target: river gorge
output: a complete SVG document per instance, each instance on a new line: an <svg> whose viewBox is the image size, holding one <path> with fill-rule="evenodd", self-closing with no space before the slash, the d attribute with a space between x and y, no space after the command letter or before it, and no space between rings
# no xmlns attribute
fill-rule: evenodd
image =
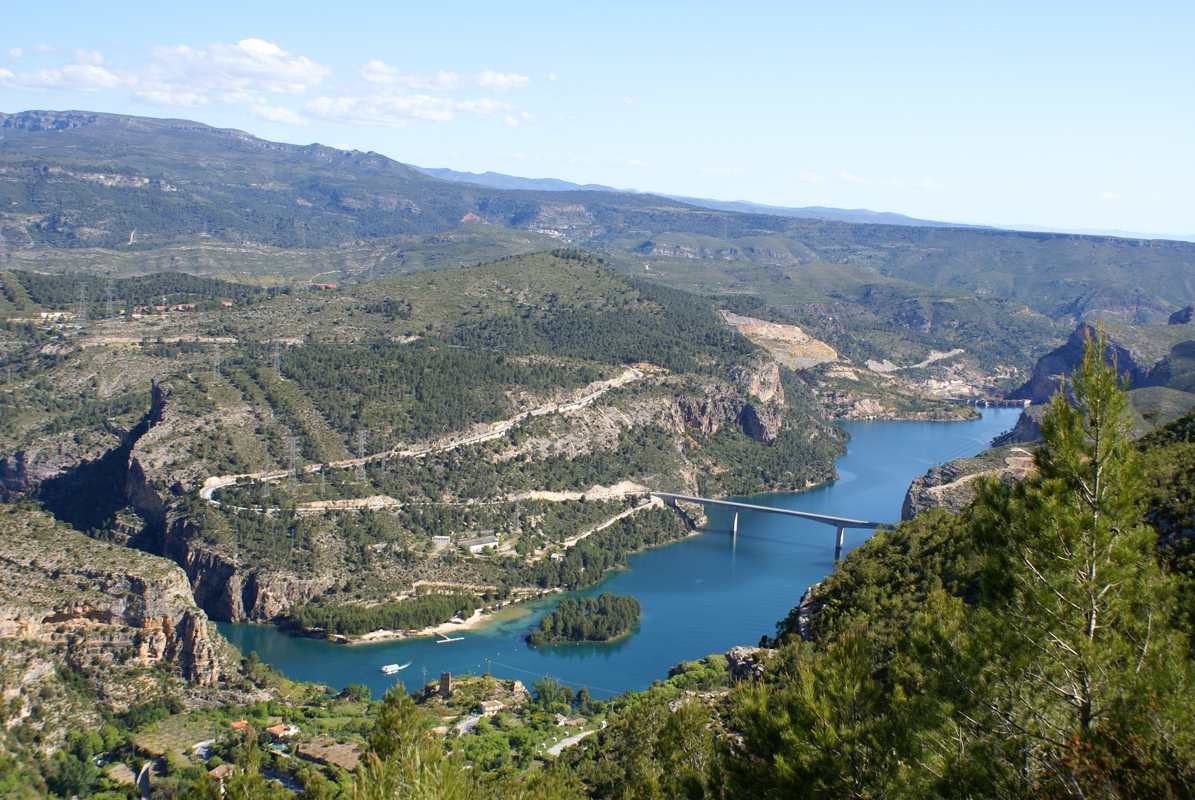
<svg viewBox="0 0 1195 800"><path fill-rule="evenodd" d="M529 681L548 675L598 697L644 688L667 677L668 667L740 645L753 645L793 608L807 587L818 582L833 569L834 529L825 525L772 514L741 514L737 538L729 535L731 512L710 508L704 534L629 557L628 567L576 596L595 596L605 591L636 596L643 608L640 627L631 635L609 644L564 644L529 647L523 639L560 596L505 609L479 626L459 634L464 639L441 644L429 637L347 647L316 639L292 637L271 626L220 623L220 631L245 654L252 650L290 678L321 683L337 688L352 683L368 685L376 698L396 681L379 670L384 664L411 664L396 676L410 687L439 677L439 673L490 672L499 678ZM981 452L995 434L1013 426L1020 409L987 409L980 419L962 422L865 421L841 423L851 436L847 453L836 462L840 480L799 493L756 495L746 502L836 516L897 522L908 483L934 465ZM843 553L862 543L872 533L862 530L846 530Z"/></svg>

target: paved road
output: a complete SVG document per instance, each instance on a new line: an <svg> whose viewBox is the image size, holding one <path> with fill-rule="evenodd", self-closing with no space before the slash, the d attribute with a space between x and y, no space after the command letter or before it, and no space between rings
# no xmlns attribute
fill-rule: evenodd
<svg viewBox="0 0 1195 800"><path fill-rule="evenodd" d="M630 369L618 378L611 381L605 386L579 399L522 413L513 418L494 425L487 431L457 440L452 440L420 450L392 450L362 458L331 462L326 465L316 464L304 466L303 471L309 473L319 471L325 466L341 468L355 466L389 457L417 457L436 452L441 452L484 441L502 436L524 419L583 407L609 391L618 388L643 377L644 373L637 369ZM288 476L288 471L209 477L199 492L203 499L217 506L222 504L212 496L214 491L234 485L239 479L246 478L253 480L276 480ZM248 510L260 512L261 508L249 508L234 507L237 511Z"/></svg>
<svg viewBox="0 0 1195 800"><path fill-rule="evenodd" d="M557 757L563 749L573 746L588 736L598 732L596 730L589 730L567 738L549 748L546 753Z"/></svg>

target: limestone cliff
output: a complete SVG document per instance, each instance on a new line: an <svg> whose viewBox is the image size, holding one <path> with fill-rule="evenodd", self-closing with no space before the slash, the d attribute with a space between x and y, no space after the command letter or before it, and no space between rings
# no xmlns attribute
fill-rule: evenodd
<svg viewBox="0 0 1195 800"><path fill-rule="evenodd" d="M975 457L955 460L932 468L924 475L913 480L904 499L901 518L906 521L932 508L940 507L952 512L962 511L975 497L975 480L981 476L998 478L1005 481L1021 480L1034 470L1032 455L1028 450L1013 445L988 450Z"/></svg>
<svg viewBox="0 0 1195 800"><path fill-rule="evenodd" d="M70 658L82 664L104 663L137 666L169 665L177 669L180 676L201 686L214 686L222 671L205 613L197 607L186 575L176 565L162 558L90 539L41 513L7 507L0 511L0 637L69 644Z"/></svg>

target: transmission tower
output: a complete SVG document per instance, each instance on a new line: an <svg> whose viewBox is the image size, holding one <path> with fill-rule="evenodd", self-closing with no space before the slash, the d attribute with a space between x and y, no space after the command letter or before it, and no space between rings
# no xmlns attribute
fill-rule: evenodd
<svg viewBox="0 0 1195 800"><path fill-rule="evenodd" d="M214 346L213 360L212 361L213 379L219 379L220 374L221 349L219 343Z"/></svg>
<svg viewBox="0 0 1195 800"><path fill-rule="evenodd" d="M368 432L364 430L358 430L356 433L356 443L358 458L362 460L357 465L356 469L357 479L363 483L366 479L364 460L366 453L366 446L368 438Z"/></svg>
<svg viewBox="0 0 1195 800"><path fill-rule="evenodd" d="M109 276L107 283L107 292L106 315L106 319L111 319L113 314L112 315L113 294L114 286L113 279Z"/></svg>
<svg viewBox="0 0 1195 800"><path fill-rule="evenodd" d="M275 374L277 379L281 379L280 366L280 345L275 341L273 352L273 362Z"/></svg>
<svg viewBox="0 0 1195 800"><path fill-rule="evenodd" d="M81 325L85 325L87 321L86 290L86 284L80 283L78 285L79 307L78 316L78 320Z"/></svg>
<svg viewBox="0 0 1195 800"><path fill-rule="evenodd" d="M325 495L325 475L324 470L321 464L320 473L320 484L321 482L320 490L321 500Z"/></svg>
<svg viewBox="0 0 1195 800"><path fill-rule="evenodd" d="M290 436L288 438L289 459L288 480L288 491L293 495L295 492L295 486L297 474L296 464L297 460L297 447L298 437Z"/></svg>

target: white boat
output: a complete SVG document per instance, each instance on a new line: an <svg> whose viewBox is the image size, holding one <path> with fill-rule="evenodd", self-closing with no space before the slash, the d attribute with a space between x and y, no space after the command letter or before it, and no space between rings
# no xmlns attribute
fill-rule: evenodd
<svg viewBox="0 0 1195 800"><path fill-rule="evenodd" d="M382 673L389 675L397 672L410 666L411 661L406 664L401 665L395 664L386 665L381 668Z"/></svg>

